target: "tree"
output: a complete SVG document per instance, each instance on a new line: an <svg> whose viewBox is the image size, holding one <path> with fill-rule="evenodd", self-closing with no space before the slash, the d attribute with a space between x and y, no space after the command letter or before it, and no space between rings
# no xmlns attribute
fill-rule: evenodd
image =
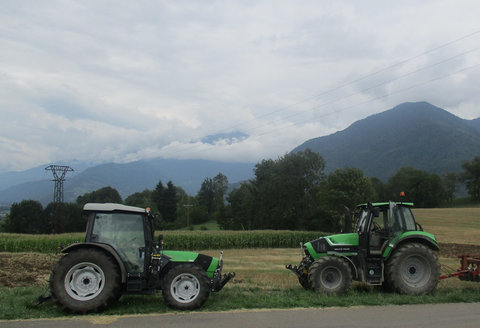
<svg viewBox="0 0 480 328"><path fill-rule="evenodd" d="M167 184L167 188L164 187L160 180L155 189L152 193L152 200L162 217L163 221L172 223L176 220L177 216L177 194L176 188L170 180Z"/></svg>
<svg viewBox="0 0 480 328"><path fill-rule="evenodd" d="M448 172L442 175L442 181L446 195L445 194L446 201L450 202L448 203L453 203L455 197L455 193L457 190L458 175L456 173L452 172Z"/></svg>
<svg viewBox="0 0 480 328"><path fill-rule="evenodd" d="M228 198L231 210L232 220L245 228L260 229L301 229L307 227L318 206L315 201L315 197L321 182L324 177L323 172L325 164L323 158L318 154L308 150L301 152L290 153L276 160L264 160L255 166L255 178L247 184L243 184L240 189L231 193Z"/></svg>
<svg viewBox="0 0 480 328"><path fill-rule="evenodd" d="M480 156L476 156L471 162L467 161L462 164L463 171L460 176L460 180L465 183L468 193L473 201L480 201Z"/></svg>
<svg viewBox="0 0 480 328"><path fill-rule="evenodd" d="M120 195L117 190L109 186L102 188L80 196L78 196L76 202L82 206L87 203L122 203L122 199Z"/></svg>
<svg viewBox="0 0 480 328"><path fill-rule="evenodd" d="M398 170L394 176L390 178L387 184L387 188L392 199L393 200L398 199L400 193L404 191L406 195L404 201L413 201L417 207L437 207L446 201L446 193L440 177L436 174L431 174L427 172L410 167L405 167Z"/></svg>
<svg viewBox="0 0 480 328"><path fill-rule="evenodd" d="M239 187L235 189L227 196L227 200L230 204L229 209L230 215L227 215L216 221L222 229L240 230L250 230L261 227L256 225L255 218L256 201L253 190L252 184L248 182L244 182Z"/></svg>
<svg viewBox="0 0 480 328"><path fill-rule="evenodd" d="M165 202L164 204L163 211L161 212L164 219L169 222L174 222L177 218L177 193L176 188L170 180L167 184L167 188L164 193L164 198Z"/></svg>
<svg viewBox="0 0 480 328"><path fill-rule="evenodd" d="M337 169L328 176L319 193L320 202L323 213L323 217L317 218L317 220L322 220L326 222L318 222L322 230L333 231L338 231L342 226L341 221L344 216L344 206L352 210L359 204L374 200L376 197L376 193L373 187L370 179L364 176L361 170L354 168L345 168L343 169Z"/></svg>
<svg viewBox="0 0 480 328"><path fill-rule="evenodd" d="M6 232L17 233L45 234L50 232L50 225L43 211L43 208L40 202L33 200L24 200L19 203L11 204L10 212L5 219L4 228Z"/></svg>
<svg viewBox="0 0 480 328"><path fill-rule="evenodd" d="M63 228L63 232L84 232L86 229L86 219L82 213L82 205L75 203L49 203L44 211L44 215L48 220L49 222L53 222L55 220L55 216L60 212L62 214Z"/></svg>
<svg viewBox="0 0 480 328"><path fill-rule="evenodd" d="M207 216L204 221L215 218L216 216L217 220L221 217L224 212L225 201L225 197L228 186L228 178L224 175L222 173L218 173L213 179L207 177L202 183L200 190L197 195L198 205L203 208L203 211L206 212Z"/></svg>
<svg viewBox="0 0 480 328"><path fill-rule="evenodd" d="M145 189L145 190L141 192L137 192L130 195L126 198L124 202L126 205L139 207L143 208L147 208L147 207L151 208L152 211L158 211L156 207L156 206L152 200L152 196L153 192L151 190Z"/></svg>

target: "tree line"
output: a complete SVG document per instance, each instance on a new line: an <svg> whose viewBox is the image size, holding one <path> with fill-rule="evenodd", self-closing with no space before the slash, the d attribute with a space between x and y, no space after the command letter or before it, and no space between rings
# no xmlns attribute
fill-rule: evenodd
<svg viewBox="0 0 480 328"><path fill-rule="evenodd" d="M107 187L79 196L75 203L49 204L45 209L38 201L28 200L12 204L9 215L2 221L1 229L7 232L30 233L53 233L77 231L84 231L86 222L81 213L84 204L90 202L106 202L121 203L132 206L149 207L156 216L156 229L176 229L213 220L223 229L242 230L267 229L338 231L342 222L344 207L352 209L358 204L373 201L386 201L390 200L415 202L416 207L437 207L451 205L459 184L463 183L472 201L480 202L480 156L462 164L462 173L448 173L441 175L430 173L410 167L401 168L385 183L376 178L365 177L361 170L354 168L337 169L329 174L324 173L325 163L320 154L307 150L300 152L287 154L275 160L269 159L257 163L254 169L254 178L241 183L230 190L227 177L221 173L212 178L208 177L204 179L196 196L190 196L181 187L175 186L171 180L165 186L160 180L154 190L146 190L132 194L123 201L117 190ZM404 192L406 196L399 198L400 192ZM60 215L62 220L55 219Z"/></svg>

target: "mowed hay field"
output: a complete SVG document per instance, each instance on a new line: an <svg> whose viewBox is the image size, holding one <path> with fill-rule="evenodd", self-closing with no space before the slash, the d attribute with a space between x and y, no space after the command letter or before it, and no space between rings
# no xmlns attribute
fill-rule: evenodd
<svg viewBox="0 0 480 328"><path fill-rule="evenodd" d="M298 264L302 257L301 248L262 248L224 249L224 271L236 272L237 276L225 287L236 286L283 289L300 286L295 275L285 269L285 264ZM438 253L441 264L456 270L459 265L456 256L462 253L480 254L480 208L461 208L457 209L414 209L414 213L418 222L423 226L424 230L435 234L442 250ZM0 286L12 287L23 286L47 286L50 270L61 255L57 254L31 253L12 253L0 252ZM216 250L199 250L198 251L205 254L218 257L220 249ZM459 279L446 279L450 281L457 281L461 283ZM298 239L298 243L307 241Z"/></svg>
<svg viewBox="0 0 480 328"><path fill-rule="evenodd" d="M199 311L219 311L245 309L289 308L298 307L322 307L343 306L469 302L480 302L480 283L464 281L454 278L446 279L439 282L436 292L428 295L414 296L396 294L355 282L347 294L339 296L330 296L303 290L294 274L284 268L286 264L298 264L302 257L300 247L295 248L260 248L224 249L224 272L236 272L236 277L218 293L212 293L208 301ZM11 252L0 252L0 320L61 317L67 315L51 302L47 302L38 306L34 305L38 296L48 293L48 281L51 270L61 256L59 253ZM463 253L480 254L480 243L477 239L480 235L480 209L416 209L415 213L425 230L436 234L440 243L440 251L438 255L444 274L455 271L459 266L457 255ZM147 313L166 313L174 311L165 306L160 292L153 295L123 295L118 303L102 313L109 315L117 315ZM220 248L215 250L198 250L199 252L213 256L219 256ZM309 240L297 240L300 244Z"/></svg>
<svg viewBox="0 0 480 328"><path fill-rule="evenodd" d="M480 245L480 208L443 208L441 209L414 209L413 211L417 222L421 224L424 230L432 233L436 236L438 243L450 243L463 244Z"/></svg>

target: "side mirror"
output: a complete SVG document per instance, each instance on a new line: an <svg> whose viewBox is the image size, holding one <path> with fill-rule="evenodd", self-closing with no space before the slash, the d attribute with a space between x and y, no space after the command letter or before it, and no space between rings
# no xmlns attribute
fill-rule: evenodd
<svg viewBox="0 0 480 328"><path fill-rule="evenodd" d="M162 250L164 245L164 238L163 234L160 234L158 238L158 243L160 250Z"/></svg>
<svg viewBox="0 0 480 328"><path fill-rule="evenodd" d="M344 234L345 233L349 233L351 232L351 228L352 224L351 215L350 209L348 207L344 206L345 220Z"/></svg>

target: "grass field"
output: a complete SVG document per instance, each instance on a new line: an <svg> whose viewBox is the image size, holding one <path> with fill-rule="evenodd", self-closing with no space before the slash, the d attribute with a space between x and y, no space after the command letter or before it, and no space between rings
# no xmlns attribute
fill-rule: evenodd
<svg viewBox="0 0 480 328"><path fill-rule="evenodd" d="M454 243L480 245L480 208L462 208L440 209L414 209L414 214L417 221L422 225L424 230L432 233L436 235L437 239L440 243Z"/></svg>
<svg viewBox="0 0 480 328"><path fill-rule="evenodd" d="M260 248L224 249L224 271L236 272L237 276L218 293L213 293L201 311L219 311L243 309L344 306L401 304L415 304L461 302L480 302L480 283L459 281L456 277L439 282L437 290L432 295L416 296L399 295L395 293L386 293L374 288L355 282L347 295L339 296L327 296L304 290L299 284L295 275L285 269L285 264L298 264L301 258L300 247L296 248ZM33 303L38 296L49 291L46 287L50 269L58 258L58 255L47 253L0 253L0 278L8 266L19 276L27 276L18 287L11 287L2 281L9 282L14 281L13 273L4 276L0 282L0 320L55 317L69 315L62 312L51 301L38 306ZM480 208L460 208L458 209L415 209L415 215L425 230L435 233L440 243L450 243L480 245ZM165 306L160 292L150 296L122 296L118 304L102 313L109 315L176 312ZM450 267L453 271L458 268L458 259L449 253L440 253L440 262L444 268ZM219 250L204 250L203 253L214 256L219 256ZM40 262L44 270L37 270L40 266Z"/></svg>
<svg viewBox="0 0 480 328"><path fill-rule="evenodd" d="M225 271L235 271L237 275L232 282L228 283L222 291L212 294L204 307L196 311L218 311L250 309L294 308L372 305L441 303L458 302L480 302L480 283L459 281L459 279L449 279L439 282L437 290L432 295L410 296L387 292L358 283L353 283L352 287L346 295L338 296L328 296L305 290L300 286L295 276L284 268L287 263L298 263L301 257L298 249L280 249L255 249L225 250L224 255ZM33 286L18 287L14 288L0 287L0 320L72 316L61 311L50 301L40 305L34 304L37 297L48 292L47 284L48 274L43 276L43 281ZM160 291L154 295L143 296L139 295L123 295L118 303L101 314L107 315L118 315L148 313L172 313L177 312L165 306ZM26 256L39 255L38 261L56 260L53 254L23 254ZM458 260L451 258L440 258L442 263L456 268ZM207 250L201 252L211 255L218 255L216 251Z"/></svg>

